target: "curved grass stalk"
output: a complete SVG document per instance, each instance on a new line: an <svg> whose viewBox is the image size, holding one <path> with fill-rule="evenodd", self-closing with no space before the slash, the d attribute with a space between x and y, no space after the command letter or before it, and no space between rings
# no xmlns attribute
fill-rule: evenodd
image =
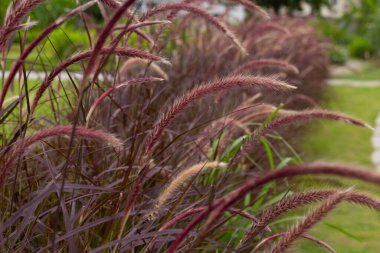
<svg viewBox="0 0 380 253"><path fill-rule="evenodd" d="M265 77L245 76L232 76L218 81L201 85L193 89L177 99L167 110L159 119L155 125L145 147L145 154L149 153L163 132L165 128L169 126L169 125L176 116L188 106L194 102L208 95L213 94L219 91L225 90L238 87L257 87L266 88L274 90L279 90L294 89L295 87L288 84L284 82Z"/></svg>
<svg viewBox="0 0 380 253"><path fill-rule="evenodd" d="M22 18L26 16L33 8L45 1L46 0L29 0L25 1L22 1L13 8L12 8L6 17L4 24L0 29L0 51L4 49L3 48L10 34L16 30L18 30L19 25L22 20Z"/></svg>
<svg viewBox="0 0 380 253"><path fill-rule="evenodd" d="M341 192L335 193L329 197L307 215L305 219L298 224L292 227L272 248L268 253L282 253L298 238L305 233L318 222L323 219L326 215L336 208L338 204L345 200L349 195L351 191L347 190Z"/></svg>
<svg viewBox="0 0 380 253"><path fill-rule="evenodd" d="M246 49L243 46L234 34L228 27L219 21L219 20L202 9L185 3L171 3L167 4L163 4L156 7L148 11L140 18L140 22L144 21L157 14L162 12L171 11L176 11L185 10L190 12L203 18L208 22L214 25L218 29L224 33L237 47L242 53L246 55L247 53Z"/></svg>
<svg viewBox="0 0 380 253"><path fill-rule="evenodd" d="M259 68L268 67L272 67L272 66L280 68L290 72L291 73L296 75L300 73L299 72L298 68L294 65L286 61L277 59L254 59L243 64L233 71L234 74L240 74L248 70Z"/></svg>
<svg viewBox="0 0 380 253"><path fill-rule="evenodd" d="M322 119L337 121L354 125L361 127L367 128L372 130L374 129L370 125L363 121L347 115L339 113L324 110L316 109L306 110L292 113L288 113L278 119L273 120L262 128L258 133L253 135L251 139L246 141L243 145L242 150L248 152L253 149L254 145L260 140L260 138L273 131L289 125L308 122L313 120Z"/></svg>
<svg viewBox="0 0 380 253"><path fill-rule="evenodd" d="M380 174L364 169L360 169L346 165L322 164L314 164L295 166L288 166L282 169L273 171L269 171L266 173L253 179L247 180L244 184L225 196L215 201L213 205L210 208L210 212L203 211L191 222L188 225L183 231L175 240L171 245L168 251L169 253L173 253L180 245L190 231L203 220L208 217L208 218L202 229L196 242L203 240L212 224L216 222L225 210L226 210L239 200L243 198L249 192L271 181L303 175L332 175L345 177L354 179L358 179L372 184L380 185Z"/></svg>
<svg viewBox="0 0 380 253"><path fill-rule="evenodd" d="M98 0L92 0L85 4L76 8L69 12L65 15L59 18L42 31L31 43L22 53L17 61L12 67L7 78L5 83L1 91L0 98L0 112L3 108L3 105L6 94L10 87L16 74L27 57L38 44L52 32L58 27L60 26L72 17L82 12L94 4Z"/></svg>
<svg viewBox="0 0 380 253"><path fill-rule="evenodd" d="M323 200L327 198L332 195L337 193L337 190L318 190L314 191L310 191L296 194L284 199L277 203L267 208L258 219L256 223L252 226L251 230L246 233L241 241L240 246L236 249L238 250L244 246L245 242L247 242L249 238L253 238L256 236L272 222L280 216L289 211L296 208L309 204ZM366 195L358 193L353 192L347 197L346 201L356 204L362 205L376 210L380 212L380 202Z"/></svg>
<svg viewBox="0 0 380 253"><path fill-rule="evenodd" d="M82 60L89 58L93 54L93 50L88 50L90 51L81 52L74 55L67 59L61 63L51 71L49 75L45 78L43 82L37 91L33 102L31 108L31 114L33 114L35 110L42 95L49 86L56 76L69 66ZM108 47L101 49L100 54L105 55L112 54L125 57L132 57L136 58L136 57L144 59L151 61L160 61L165 63L168 61L156 55L138 49L130 48L117 48Z"/></svg>
<svg viewBox="0 0 380 253"><path fill-rule="evenodd" d="M107 97L112 93L120 88L128 86L134 84L146 82L157 82L164 81L164 79L151 77L146 77L144 78L136 78L117 85L113 87L111 87L98 97L91 106L87 114L86 118L86 122L87 126L88 126L90 118L92 114L98 105Z"/></svg>
<svg viewBox="0 0 380 253"><path fill-rule="evenodd" d="M123 76L126 74L127 70L135 66L137 66L142 65L147 67L156 73L161 77L166 80L170 79L169 78L165 71L158 65L150 60L138 58L131 58L127 60L126 60L120 69L119 72L120 75Z"/></svg>
<svg viewBox="0 0 380 253"><path fill-rule="evenodd" d="M200 173L210 169L223 168L227 167L226 166L226 165L227 164L215 161L213 162L202 162L192 166L188 168L179 174L164 190L159 196L158 199L158 203L156 207L157 209L161 209L174 194L178 192L181 188L187 185L195 177Z"/></svg>
<svg viewBox="0 0 380 253"><path fill-rule="evenodd" d="M69 135L72 133L72 124L67 126L58 126L38 131L38 132L19 141L14 143L9 153L5 156L4 160L0 166L0 186L1 186L6 173L8 168L17 160L17 158L23 155L29 147L38 142L50 137L56 136ZM99 130L89 129L85 127L76 127L75 135L79 137L91 140L96 140L107 143L114 147L118 151L122 145L122 141L117 138L112 134Z"/></svg>
<svg viewBox="0 0 380 253"><path fill-rule="evenodd" d="M310 241L311 241L321 246L327 250L332 253L337 253L333 248L326 243L319 239L310 235L306 234L303 234L299 236ZM281 233L275 234L264 239L259 242L255 247L252 252L252 253L257 252L257 250L265 244L274 239L279 238L277 237L282 237L287 235L287 232L283 232Z"/></svg>

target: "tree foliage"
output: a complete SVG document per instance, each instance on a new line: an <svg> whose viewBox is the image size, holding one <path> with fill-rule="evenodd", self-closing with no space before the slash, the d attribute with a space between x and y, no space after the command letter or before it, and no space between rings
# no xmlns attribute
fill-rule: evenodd
<svg viewBox="0 0 380 253"><path fill-rule="evenodd" d="M63 14L72 9L78 5L77 0L50 0L45 2L33 9L33 10L30 14L31 20L38 21L38 27L45 27L56 19ZM0 24L2 24L4 20L6 13L8 7L13 0L0 0ZM94 16L96 20L102 19L98 8L93 7L88 10L89 14ZM86 2L86 0L79 0L79 4L82 4Z"/></svg>
<svg viewBox="0 0 380 253"><path fill-rule="evenodd" d="M330 6L331 2L331 0L256 0L257 3L268 8L272 8L277 14L281 8L282 7L286 7L290 13L296 10L302 10L302 3L306 3L310 5L312 8L314 13L315 12L319 12L322 6Z"/></svg>

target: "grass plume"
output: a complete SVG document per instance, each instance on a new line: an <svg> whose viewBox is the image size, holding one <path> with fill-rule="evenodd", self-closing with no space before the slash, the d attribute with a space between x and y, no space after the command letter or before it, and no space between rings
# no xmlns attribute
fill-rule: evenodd
<svg viewBox="0 0 380 253"><path fill-rule="evenodd" d="M307 110L290 113L272 121L263 127L258 133L253 135L251 139L246 141L243 146L242 149L248 152L253 149L254 145L259 141L260 137L264 136L269 133L273 131L284 127L292 124L296 124L308 122L313 120L317 120L321 119L330 120L346 123L373 130L373 127L361 120L344 114L318 109L313 109L311 110Z"/></svg>
<svg viewBox="0 0 380 253"><path fill-rule="evenodd" d="M246 55L248 53L244 47L233 32L225 25L219 21L219 20L202 9L185 3L170 3L168 4L163 4L156 7L152 9L147 12L140 18L140 22L144 21L157 14L162 12L171 11L176 11L185 10L190 12L205 19L209 23L213 24L216 28L222 31L238 48L242 53Z"/></svg>
<svg viewBox="0 0 380 253"><path fill-rule="evenodd" d="M183 171L171 182L169 184L159 196L158 199L157 209L158 209L162 208L171 197L178 192L181 188L186 186L189 182L191 182L194 177L198 175L202 172L204 172L210 169L222 168L226 168L226 164L219 162L214 161L216 162L202 162L192 166L188 168Z"/></svg>
<svg viewBox="0 0 380 253"><path fill-rule="evenodd" d="M153 128L152 132L147 142L145 150L145 154L148 154L157 140L158 140L165 128L168 127L171 122L176 116L179 113L192 103L208 95L213 94L220 91L238 87L256 87L265 88L273 90L279 90L294 89L294 87L284 82L275 80L270 78L263 77L247 76L231 76L233 77L228 77L215 82L203 84L186 93L175 101L159 119Z"/></svg>
<svg viewBox="0 0 380 253"><path fill-rule="evenodd" d="M23 17L24 17L35 7L45 1L46 0L24 0L19 3L13 8L12 8L7 16L3 26L0 29L0 51L3 50L7 40L8 39L10 34L17 29L21 22Z"/></svg>
<svg viewBox="0 0 380 253"><path fill-rule="evenodd" d="M346 199L350 195L351 190L348 190L340 192L334 194L329 197L307 215L305 219L296 225L277 242L272 248L269 252L272 253L280 253L284 252L287 248L291 246L294 241L307 231L318 222L334 209L336 208L336 206Z"/></svg>
<svg viewBox="0 0 380 253"><path fill-rule="evenodd" d="M363 169L359 169L351 166L344 165L315 163L316 164L309 164L297 166L288 166L282 169L267 172L262 175L246 181L245 183L225 196L215 201L213 205L210 208L210 213L204 212L200 213L176 239L172 244L170 248L170 252L174 252L192 229L204 219L208 217L206 222L203 226L203 229L200 233L197 241L203 240L211 226L219 219L222 214L226 210L239 200L243 198L247 193L271 181L303 175L333 175L362 180L369 183L380 185L380 174Z"/></svg>
<svg viewBox="0 0 380 253"><path fill-rule="evenodd" d="M262 214L257 220L257 221L249 231L245 235L239 248L243 247L245 242L247 242L249 238L253 238L256 236L272 222L280 216L289 211L309 204L321 201L326 199L334 194L338 193L337 190L316 190L314 191L309 191L298 193L286 198L275 204L265 209ZM380 202L373 198L364 194L353 192L347 197L346 201L356 204L368 207L376 210L380 212Z"/></svg>
<svg viewBox="0 0 380 253"><path fill-rule="evenodd" d="M31 114L33 114L38 103L43 94L57 75L67 68L73 64L85 59L89 58L93 54L93 50L89 50L87 51L78 53L72 56L65 60L52 70L48 76L44 80L41 85L38 89L31 108ZM160 57L142 50L131 48L123 48L119 47L115 48L110 47L106 47L100 50L100 55L106 55L113 54L119 56L128 57L139 58L151 61L161 61L166 63L167 61Z"/></svg>
<svg viewBox="0 0 380 253"><path fill-rule="evenodd" d="M299 71L297 67L291 64L286 61L277 59L254 59L243 64L236 69L233 73L238 74L244 73L246 71L259 68L268 67L277 67L285 70L288 71L293 74L299 74Z"/></svg>
<svg viewBox="0 0 380 253"><path fill-rule="evenodd" d="M124 62L119 71L119 74L122 76L126 75L126 72L130 69L137 66L146 67L151 70L158 74L161 77L166 80L168 80L169 79L167 73L157 64L149 60L140 58L130 58Z"/></svg>

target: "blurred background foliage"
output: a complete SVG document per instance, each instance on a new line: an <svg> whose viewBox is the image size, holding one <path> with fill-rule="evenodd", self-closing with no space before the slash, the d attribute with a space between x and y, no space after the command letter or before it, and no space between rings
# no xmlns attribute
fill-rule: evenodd
<svg viewBox="0 0 380 253"><path fill-rule="evenodd" d="M52 54L58 54L59 56L68 55L75 51L86 48L88 48L89 44L88 36L83 30L83 23L80 19L80 17L74 17L49 35L49 45L55 45ZM31 21L36 21L38 22L35 27L28 32L26 39L29 44L40 33L42 29L46 27L64 14L76 7L78 0L50 0L52 1L47 1L33 9L33 10L30 14ZM90 19L96 23L89 24L91 32L98 27L95 26L102 21L102 17L98 7L94 6L85 11L87 15L91 15L92 19ZM0 24L2 24L6 15L8 7L13 0L1 0L0 9ZM20 37L15 35L14 40L16 45L19 41ZM81 0L80 3L85 3L85 0Z"/></svg>
<svg viewBox="0 0 380 253"><path fill-rule="evenodd" d="M46 1L42 4L33 9L30 15L32 21L38 21L37 27L45 27L51 23L63 14L67 12L77 6L78 6L78 2L81 3L85 3L85 0L49 0L51 1ZM0 7L0 23L3 23L5 15L6 15L7 9L11 2L16 0L1 0ZM85 12L91 15L96 21L100 22L102 19L101 14L99 10L96 6L92 6ZM73 27L77 25L82 25L82 22L79 22L78 18L75 18L67 23Z"/></svg>
<svg viewBox="0 0 380 253"><path fill-rule="evenodd" d="M67 11L71 9L77 5L75 0L55 0L53 1L47 1L36 8L35 8L31 14L31 19L39 22L39 26L44 27L53 21L58 17ZM7 9L9 5L13 0L1 0L0 9L0 17L3 22Z"/></svg>
<svg viewBox="0 0 380 253"><path fill-rule="evenodd" d="M302 5L303 3L308 4L312 7L313 12L317 13L318 12L319 12L323 5L329 7L331 3L331 0L258 0L254 2L271 9L273 9L276 13L280 13L279 12L282 7L286 7L288 11L288 13L290 13L296 10L302 10Z"/></svg>
<svg viewBox="0 0 380 253"><path fill-rule="evenodd" d="M331 40L333 47L331 50L331 60L335 63L344 63L348 56L364 59L375 58L379 57L380 43L380 35L378 31L380 30L380 0L369 0L353 1L347 0L347 9L341 17L334 19L327 19L320 16L317 20L317 25L322 34Z"/></svg>
<svg viewBox="0 0 380 253"><path fill-rule="evenodd" d="M321 15L321 8L324 7L330 8L337 0L255 0L256 3L271 9L276 13L280 13L280 9L286 9L286 14L293 14L298 11L301 11L305 4L309 5L312 11L311 14L316 17L315 22L316 26L323 35L329 39L331 43L330 54L330 59L333 63L340 64L344 64L350 57L362 59L377 59L379 55L380 45L380 28L380 0L349 0L345 1L346 9L343 15L339 17L331 18ZM55 0L53 1L48 1L34 9L31 15L31 20L38 21L38 25L33 31L28 34L28 41L32 40L38 32L40 28L45 27L62 14L76 6L78 0ZM64 45L72 41L74 45L87 44L86 34L79 32L78 26L82 26L82 22L78 18L71 21L63 27L60 32L55 32L51 37L56 46L57 53L64 54L62 48L68 48ZM0 20L3 22L7 7L13 0L1 0L0 9ZM94 18L95 22L101 20L101 14L98 8L93 7L88 13Z"/></svg>

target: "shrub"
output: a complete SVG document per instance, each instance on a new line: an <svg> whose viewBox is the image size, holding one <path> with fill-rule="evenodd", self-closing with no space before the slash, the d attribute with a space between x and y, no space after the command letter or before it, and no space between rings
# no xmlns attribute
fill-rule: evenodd
<svg viewBox="0 0 380 253"><path fill-rule="evenodd" d="M352 57L361 58L368 58L374 53L374 49L373 47L367 39L361 37L357 37L352 40L348 47L349 52Z"/></svg>
<svg viewBox="0 0 380 253"><path fill-rule="evenodd" d="M329 57L331 62L335 64L339 64L342 65L346 63L348 59L348 53L346 49L344 47L340 46L333 45L330 49L329 52Z"/></svg>

